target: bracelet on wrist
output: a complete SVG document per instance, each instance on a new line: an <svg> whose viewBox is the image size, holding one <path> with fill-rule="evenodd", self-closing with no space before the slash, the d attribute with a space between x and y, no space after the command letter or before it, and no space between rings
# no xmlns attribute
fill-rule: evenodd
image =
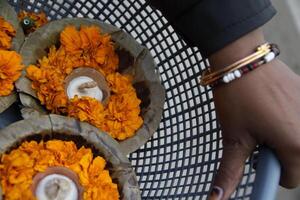
<svg viewBox="0 0 300 200"><path fill-rule="evenodd" d="M203 72L202 76L200 80L200 85L205 86L209 85L213 87L223 83L229 83L234 80L241 77L245 74L253 70L266 63L270 62L274 59L280 54L280 50L276 44L272 44L266 43L267 44L260 45L254 53L232 64L217 71L213 72L212 73L211 68L209 68Z"/></svg>

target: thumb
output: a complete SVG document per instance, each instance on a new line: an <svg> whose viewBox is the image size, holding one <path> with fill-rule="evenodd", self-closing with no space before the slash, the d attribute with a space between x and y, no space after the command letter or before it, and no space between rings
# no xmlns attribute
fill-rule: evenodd
<svg viewBox="0 0 300 200"><path fill-rule="evenodd" d="M224 143L224 147L223 154L218 172L215 178L211 192L208 198L210 200L227 200L233 192L239 183L241 178L243 174L245 163L246 160L254 149L255 145L251 146L251 147L244 145L240 142L232 142L228 143Z"/></svg>

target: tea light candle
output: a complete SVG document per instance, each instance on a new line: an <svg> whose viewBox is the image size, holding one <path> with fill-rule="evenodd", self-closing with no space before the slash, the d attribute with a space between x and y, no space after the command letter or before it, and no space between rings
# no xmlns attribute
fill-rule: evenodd
<svg viewBox="0 0 300 200"><path fill-rule="evenodd" d="M78 76L71 80L67 88L67 94L68 98L73 98L77 95L79 97L87 96L90 97L94 98L101 102L103 99L103 94L102 90L98 87L97 83L91 78L87 76Z"/></svg>
<svg viewBox="0 0 300 200"><path fill-rule="evenodd" d="M83 200L83 189L79 182L78 176L74 172L67 168L63 167L48 167L45 172L42 172L35 175L31 188L32 191L35 195L38 200Z"/></svg>
<svg viewBox="0 0 300 200"><path fill-rule="evenodd" d="M96 99L104 104L106 104L110 95L110 90L107 83L105 78L101 73L96 70L92 68L86 67L81 67L83 68L78 68L72 71L70 75L69 74L65 80L65 92L69 99L73 98L77 95L79 97L85 97L83 96L91 97Z"/></svg>
<svg viewBox="0 0 300 200"><path fill-rule="evenodd" d="M37 186L36 191L36 196L38 200L56 200L60 199L67 200L78 200L78 192L76 184L69 178L66 176L58 174L51 174L47 176L46 176L41 180Z"/></svg>

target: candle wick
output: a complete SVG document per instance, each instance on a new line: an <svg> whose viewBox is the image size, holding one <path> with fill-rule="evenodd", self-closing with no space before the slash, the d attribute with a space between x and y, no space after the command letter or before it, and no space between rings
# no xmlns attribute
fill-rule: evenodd
<svg viewBox="0 0 300 200"><path fill-rule="evenodd" d="M94 81L89 81L91 82L82 83L82 84L78 86L78 89L82 91L83 90L96 87L97 85L98 84Z"/></svg>

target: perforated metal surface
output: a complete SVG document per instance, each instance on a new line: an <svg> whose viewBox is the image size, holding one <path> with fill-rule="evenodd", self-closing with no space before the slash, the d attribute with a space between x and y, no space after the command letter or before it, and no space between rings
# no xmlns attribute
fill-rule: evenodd
<svg viewBox="0 0 300 200"><path fill-rule="evenodd" d="M177 34L160 12L151 8L144 0L80 0L76 1L68 0L11 0L10 3L18 9L23 9L33 11L45 11L51 20L67 17L86 17L98 19L121 28L132 35L137 41L149 48L156 61L162 82L166 89L166 100L163 117L158 130L150 141L138 151L130 155L130 159L137 173L142 193L143 199L206 199L212 180L217 168L221 155L222 148L220 130L217 123L211 89L198 86L197 78L208 64L201 56L197 48L190 48ZM248 162L242 182L237 191L233 196L233 199L249 199L255 174L250 162Z"/></svg>

